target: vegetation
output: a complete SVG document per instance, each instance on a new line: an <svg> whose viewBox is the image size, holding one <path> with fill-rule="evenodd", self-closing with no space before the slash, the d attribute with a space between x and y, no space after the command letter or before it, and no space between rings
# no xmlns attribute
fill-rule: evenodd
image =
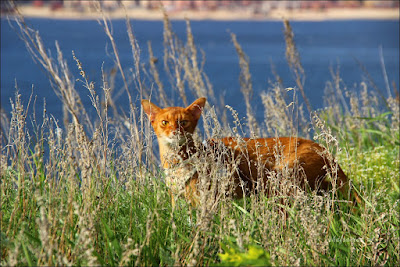
<svg viewBox="0 0 400 267"><path fill-rule="evenodd" d="M38 33L27 26L22 16L18 16L14 23L37 63L44 68L55 91L63 102L64 114L63 125L43 109L42 123L38 125L29 103L22 103L20 94L16 92L10 119L2 113L1 191L1 265L112 265L356 265L383 265L396 266L400 265L399 222L399 97L395 87L396 97L379 98L377 91L366 80L360 83L361 92L345 92L339 73L333 73L332 80L327 83L327 90L335 90L326 98L327 106L322 110L313 111L304 94L305 76L289 22L284 22L287 58L296 82L295 88L284 89L280 79L261 95L265 111L265 121L257 121L251 108L252 86L248 60L234 34L232 40L238 54L241 71L239 79L247 108L246 121L240 121L232 108L225 109L204 72L188 20L187 25L187 40L181 40L175 35L167 16L164 21L164 56L161 70L153 56L150 42L148 64L143 64L139 48L128 19L127 32L131 44L133 73L127 73L120 63L117 45L112 37L110 22L104 18L100 22L109 38L118 71L109 73L102 69L104 83L98 88L85 76L84 64L74 55L81 77L77 85L57 43L57 57L53 59L43 44ZM292 135L313 138L333 152L363 199L365 204L353 206L336 195L335 188L323 195L299 190L296 194L267 197L261 194L238 200L223 198L214 203L203 196L200 207L193 208L180 198L173 208L153 143L154 138L149 124L141 110L139 100L150 97L161 106L173 105L173 99L167 98L166 87L179 93L185 106L194 97L206 96L211 104L206 107L199 139L229 135L273 136ZM129 112L121 111L112 98L116 95L113 85L116 77L121 78L130 106ZM83 106L76 87L86 87L93 107ZM159 77L162 70L170 77L168 86ZM89 117L87 107L96 110L97 121ZM228 109L235 119L232 126L227 122ZM30 119L34 122L33 134L26 126ZM224 172L216 172L213 179L223 179ZM297 100L298 90L304 101ZM307 111L303 110L301 102L306 103Z"/></svg>

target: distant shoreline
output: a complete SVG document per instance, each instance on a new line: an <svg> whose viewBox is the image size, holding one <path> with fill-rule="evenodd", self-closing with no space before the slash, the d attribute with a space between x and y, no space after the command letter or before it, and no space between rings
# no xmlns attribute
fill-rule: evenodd
<svg viewBox="0 0 400 267"><path fill-rule="evenodd" d="M226 10L204 11L194 11L190 10L178 11L173 11L167 12L169 18L173 20L181 20L187 18L191 20L208 20L225 21L244 20L267 21L280 21L284 19L295 21L312 21L335 20L399 20L399 8L365 8L332 8L321 10L298 9L298 10L275 9L270 11L266 14L254 14L245 10L241 11L236 10L230 11ZM75 20L96 19L103 17L100 12L80 12L65 8L56 10L51 10L49 6L37 7L26 5L21 5L18 8L22 15L27 18L71 19ZM129 19L148 20L163 20L163 13L159 10L150 10L143 8L127 9L126 11L121 8L105 13L109 19L125 19L127 15Z"/></svg>

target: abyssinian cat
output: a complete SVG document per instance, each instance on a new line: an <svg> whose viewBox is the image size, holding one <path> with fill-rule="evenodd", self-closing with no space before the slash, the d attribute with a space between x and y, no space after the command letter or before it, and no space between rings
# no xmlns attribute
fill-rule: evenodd
<svg viewBox="0 0 400 267"><path fill-rule="evenodd" d="M206 161L215 158L219 151L222 156L218 157L228 169L232 169L230 175L233 197L240 198L249 193L257 191L257 183L261 181L266 184L272 173L281 171L286 168L296 172L300 184L303 188L307 185L312 189L327 189L331 183L324 179L327 173L336 172L333 176L337 176L337 186L344 196L349 196L349 180L338 164L335 164L333 158L328 161L326 149L313 141L295 137L263 138L256 139L227 137L219 139L211 139L207 141L203 145L195 144L192 137L206 102L206 98L199 98L186 108L180 107L173 107L161 108L147 100L142 100L143 111L147 114L158 140L160 153L161 163L167 174L166 181L172 192L176 194L180 191L184 193L186 199L194 205L198 204L199 189L198 185L203 177L200 177L199 172L191 163L191 159L200 155ZM361 201L355 192L351 195L357 202Z"/></svg>

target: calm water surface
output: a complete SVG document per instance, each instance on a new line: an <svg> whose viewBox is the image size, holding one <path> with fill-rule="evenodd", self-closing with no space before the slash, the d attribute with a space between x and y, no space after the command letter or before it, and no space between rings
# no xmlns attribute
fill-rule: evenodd
<svg viewBox="0 0 400 267"><path fill-rule="evenodd" d="M386 94L379 52L381 46L389 81L399 85L399 21L325 21L323 22L292 22L295 39L306 75L305 89L314 109L324 107L323 98L326 82L331 80L330 67L335 69L339 66L342 80L349 90L359 90L358 84L368 78L357 62L361 62L376 85ZM230 38L230 33L235 33L239 42L249 58L254 90L253 102L257 117L263 118L263 110L259 97L260 92L272 87L269 81L275 81L271 66L273 64L286 87L294 87L295 83L286 62L283 26L282 22L263 22L245 21L239 22L193 21L191 23L196 45L206 53L205 71L217 95L222 94L225 98L225 102L239 111L240 116L245 116L245 109L239 87L239 73L238 58ZM97 21L52 20L46 19L27 19L28 24L33 28L39 30L46 47L51 50L52 55L56 56L55 41L57 40L76 79L80 76L72 55L72 49L80 60L90 79L94 80L99 90L101 83L101 69L103 62L105 70L109 70L113 65L111 54L112 48L102 28ZM42 109L44 97L48 111L61 121L62 117L61 103L53 91L45 72L35 64L17 34L10 26L7 20L1 18L1 105L6 111L10 110L10 99L15 95L15 81L25 100L30 94L33 86L37 101L37 109ZM159 21L141 21L133 20L132 25L142 53L143 63L148 59L146 42L151 41L155 56L159 58L158 68L162 70L163 42L163 24ZM112 20L115 41L118 46L123 66L128 74L133 65L131 50L124 20ZM182 40L186 40L186 29L185 22L173 21L173 29ZM81 84L75 83L86 105L90 105L87 90ZM120 97L117 103L128 108L126 98ZM169 96L178 99L177 95L170 90L166 89ZM168 78L164 84L168 89Z"/></svg>

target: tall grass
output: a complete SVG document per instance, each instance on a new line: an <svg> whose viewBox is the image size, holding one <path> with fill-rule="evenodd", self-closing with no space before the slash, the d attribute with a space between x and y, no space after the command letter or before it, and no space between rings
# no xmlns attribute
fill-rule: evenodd
<svg viewBox="0 0 400 267"><path fill-rule="evenodd" d="M389 97L381 100L367 82L360 82L360 93L346 92L338 72L332 72L332 81L327 81L327 91L334 90L336 94L327 94L325 110L315 110L308 104L309 120L297 96L299 91L305 101L305 78L289 21L284 21L288 62L296 78L294 88L284 89L279 81L260 95L265 109L265 121L256 121L251 109L251 80L248 58L233 34L232 41L238 54L241 71L239 79L247 108L247 121L242 123L233 108L224 109L203 69L205 57L200 61L189 21L187 21L187 40L180 40L174 33L167 16L164 20L164 55L162 67L156 63L150 42L148 64L144 64L132 27L127 19L127 34L131 43L133 73L126 73L119 59L118 46L110 29L111 22L105 18L99 21L111 43L117 67L109 73L101 67L103 82L97 87L85 73L85 63L73 54L77 66L68 66L57 43L55 58L51 57L38 32L30 28L19 14L13 22L35 61L46 71L54 90L62 101L65 114L62 124L43 108L42 124L34 126L34 133L29 132L26 124L31 120L32 104L22 102L19 91L11 102L12 112L1 116L2 141L1 162L1 265L8 265L294 265L399 265L399 187L398 183L399 157L399 98ZM203 116L203 132L198 133L197 139L234 135L274 136L291 135L314 138L335 154L365 203L354 207L331 192L322 195L300 191L287 196L282 186L280 195L268 197L261 193L238 201L223 197L215 202L203 194L200 205L196 209L180 198L173 207L164 179L165 173L160 168L153 144L154 136L138 102L141 98L150 98L161 106L174 105L165 88L177 91L185 105L191 101L188 97L206 96L209 101ZM116 77L123 79L123 94L129 98L130 111L120 110L114 98L120 94L114 86ZM86 89L93 106L83 106L77 87ZM221 181L228 171L217 170L211 174L213 181ZM290 181L291 173L278 173L272 180ZM77 83L69 68L77 68L80 73ZM161 70L167 74L169 84L164 84L160 77ZM226 110L234 116L234 124L228 125ZM97 120L89 118L88 108L95 110Z"/></svg>

